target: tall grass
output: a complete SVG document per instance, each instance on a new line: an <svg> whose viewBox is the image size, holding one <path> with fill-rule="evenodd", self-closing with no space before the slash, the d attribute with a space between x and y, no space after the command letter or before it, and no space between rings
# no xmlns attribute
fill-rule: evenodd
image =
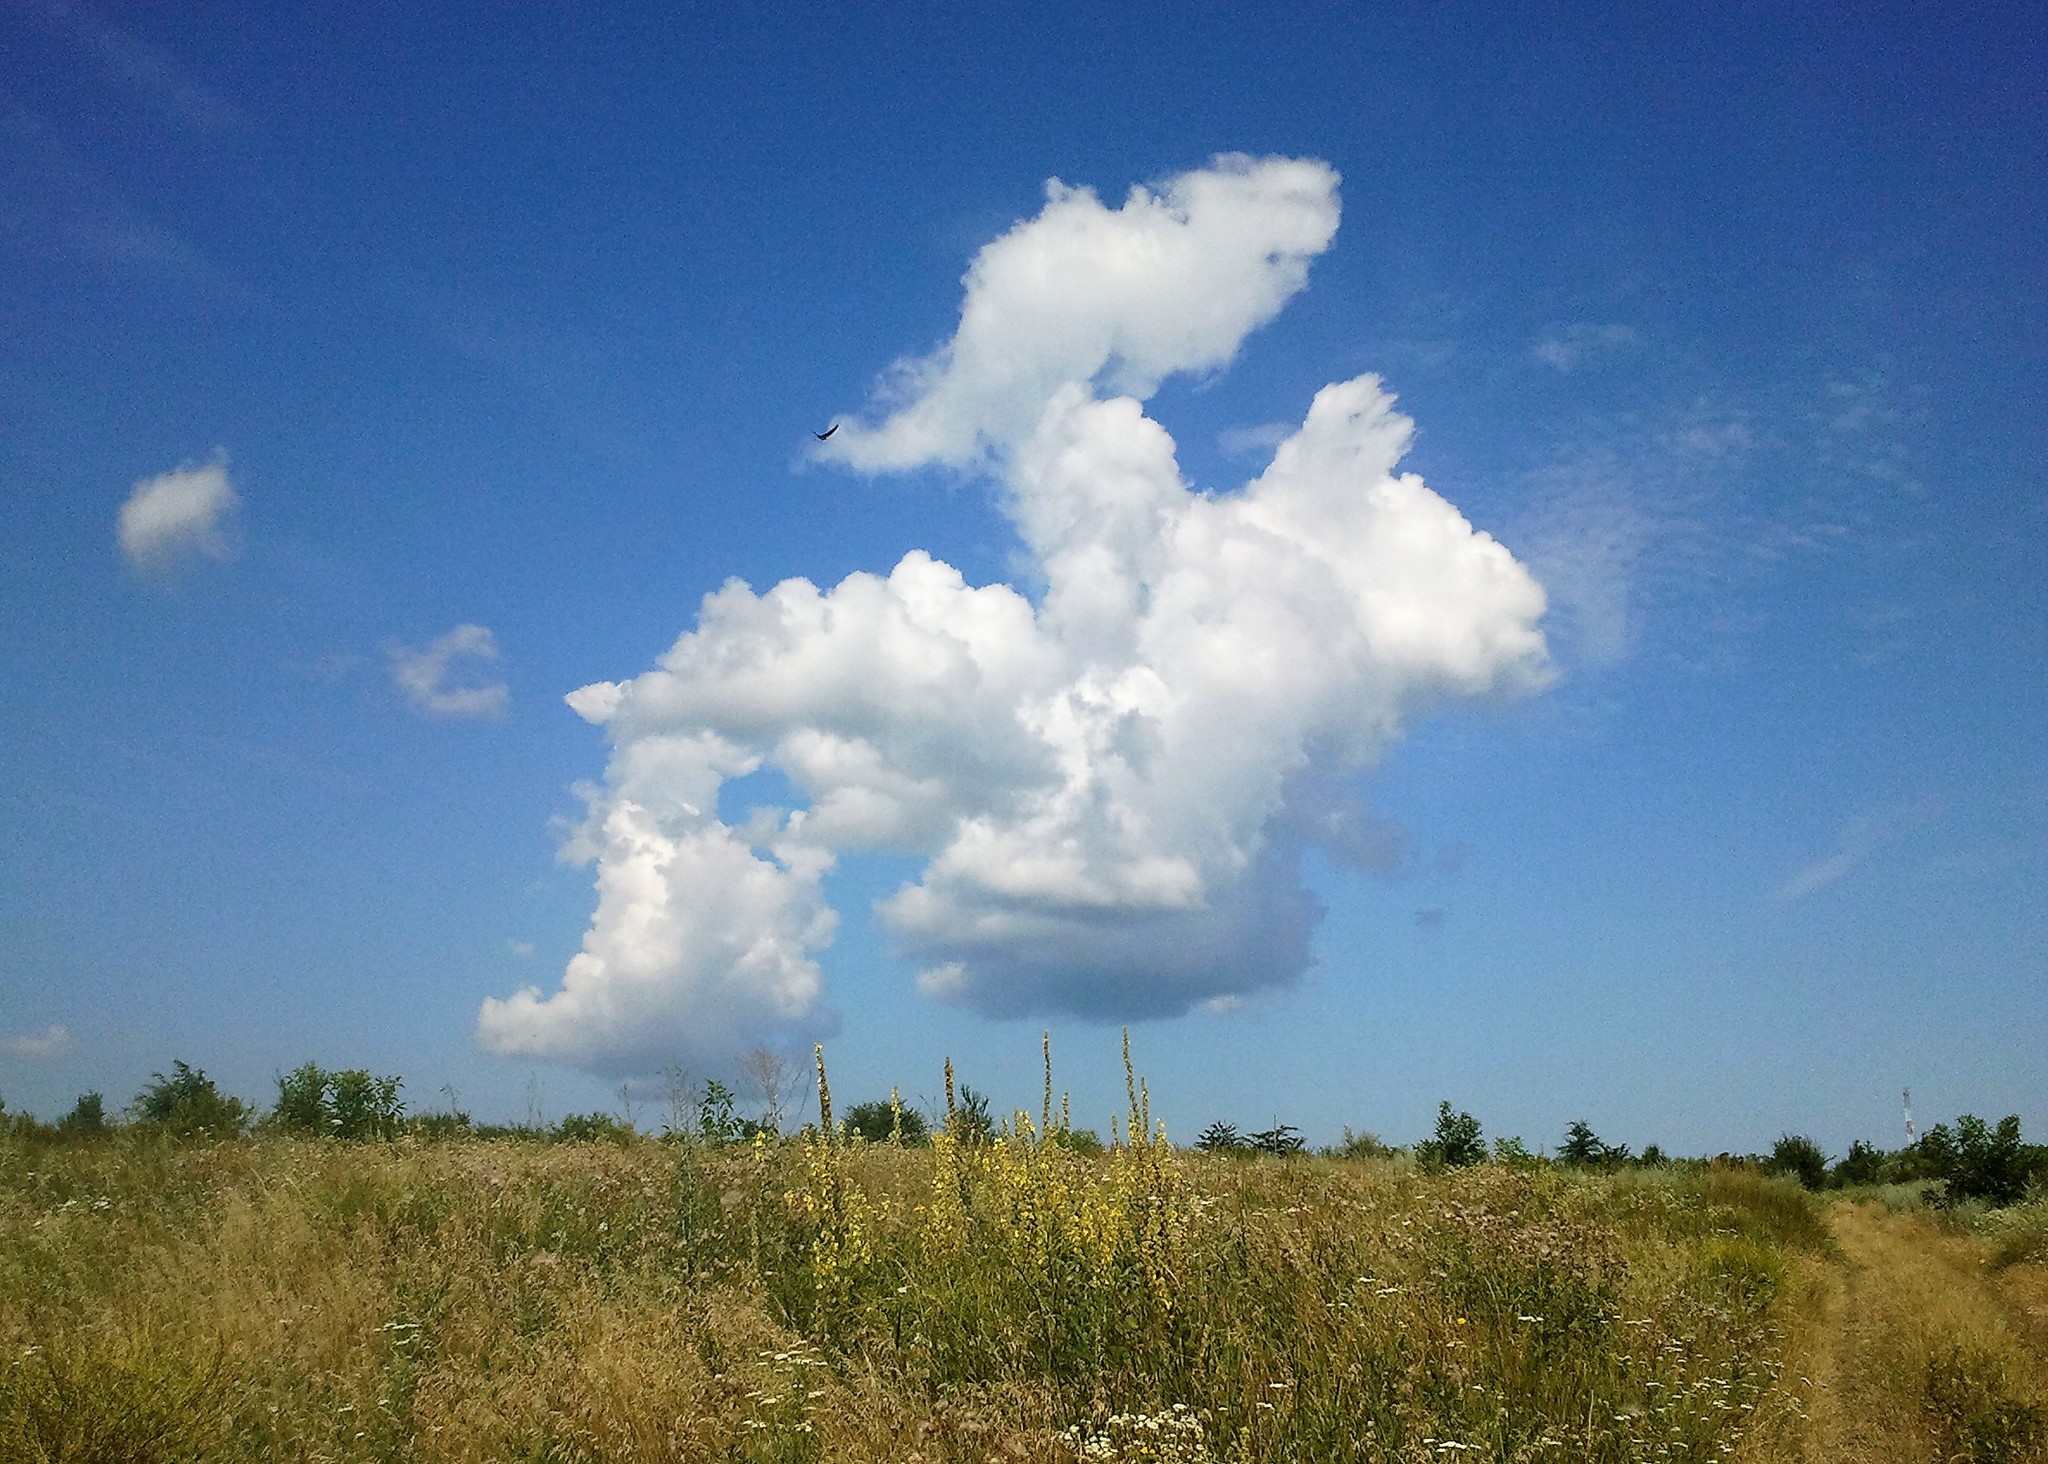
<svg viewBox="0 0 2048 1464"><path fill-rule="evenodd" d="M2048 1380L2041 1361L2048 1350L2041 1268L2014 1261L1999 1268L1994 1247L1958 1232L1944 1216L1923 1210L1894 1215L1874 1201L1843 1202L1831 1212L1848 1261L1844 1283L1851 1306L1842 1347L1854 1364L1835 1403L1848 1414L1844 1434L1883 1441L1889 1452L1869 1457L1922 1457L1967 1464L2020 1464L2048 1459Z"/></svg>
<svg viewBox="0 0 2048 1464"><path fill-rule="evenodd" d="M1127 1142L1100 1156L1048 1141L1020 1114L987 1141L941 1132L929 1148L766 1140L739 1146L404 1141L355 1147L286 1138L181 1145L129 1135L63 1146L13 1139L0 1164L0 1457L26 1459L814 1460L1155 1459L1215 1460L1763 1458L1798 1406L1779 1380L1788 1258L1825 1243L1807 1200L1787 1185L1751 1177L1607 1176L1483 1165L1434 1177L1382 1161L1216 1159L1174 1151L1136 1113Z"/></svg>

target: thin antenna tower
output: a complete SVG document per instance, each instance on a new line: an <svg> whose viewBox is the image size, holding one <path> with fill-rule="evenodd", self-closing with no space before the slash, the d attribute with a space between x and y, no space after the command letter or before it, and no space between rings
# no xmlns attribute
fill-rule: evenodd
<svg viewBox="0 0 2048 1464"><path fill-rule="evenodd" d="M1907 1144L1909 1148L1916 1144L1917 1137L1911 1113L1910 1106L1911 1097L1909 1088L1902 1090L1902 1106L1904 1114L1904 1122Z"/></svg>

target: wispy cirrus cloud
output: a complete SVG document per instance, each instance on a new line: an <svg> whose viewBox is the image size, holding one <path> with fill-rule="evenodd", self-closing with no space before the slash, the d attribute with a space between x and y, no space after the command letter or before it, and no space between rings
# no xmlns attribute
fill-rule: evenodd
<svg viewBox="0 0 2048 1464"><path fill-rule="evenodd" d="M1628 351L1638 344L1638 335L1632 327L1616 323L1576 323L1547 335L1531 345L1529 352L1534 359L1562 373L1569 374L1588 364Z"/></svg>
<svg viewBox="0 0 2048 1464"><path fill-rule="evenodd" d="M1877 853L1940 819L1942 804L1930 796L1864 813L1846 823L1829 852L1791 872L1771 893L1771 903L1782 906L1799 902L1843 880Z"/></svg>
<svg viewBox="0 0 2048 1464"><path fill-rule="evenodd" d="M486 626L462 623L424 647L391 646L388 650L393 680L416 711L432 717L494 719L504 716L509 704L509 687L502 681L483 681L476 678L476 666L496 663L501 655L495 637Z"/></svg>
<svg viewBox="0 0 2048 1464"><path fill-rule="evenodd" d="M1772 404L1701 396L1588 420L1548 461L1521 473L1519 501L1508 515L1504 530L1551 594L1550 634L1556 654L1565 666L1598 670L1631 658L1654 625L1662 649L1694 665L1727 665L1758 627L1755 588L1765 577L1854 543L1870 522L1841 482L1811 469L1826 456L1796 415Z"/></svg>
<svg viewBox="0 0 2048 1464"><path fill-rule="evenodd" d="M38 1033L28 1033L0 1036L0 1054L23 1060L44 1060L64 1056L72 1050L72 1037L65 1025L53 1024Z"/></svg>
<svg viewBox="0 0 2048 1464"><path fill-rule="evenodd" d="M1226 429L1217 435L1218 449L1228 458L1266 460L1295 431L1295 423L1275 422Z"/></svg>
<svg viewBox="0 0 2048 1464"><path fill-rule="evenodd" d="M209 133L230 130L243 124L241 111L203 83L166 48L147 41L111 20L97 8L70 0L20 0L23 13L40 19L79 46L113 82L149 104L167 118L195 131Z"/></svg>
<svg viewBox="0 0 2048 1464"><path fill-rule="evenodd" d="M1818 434L1821 459L1860 480L1879 482L1909 497L1924 494L1925 486L1914 466L1907 439L1917 392L1897 380L1897 372L1882 363L1862 371L1834 377L1823 383L1811 415Z"/></svg>

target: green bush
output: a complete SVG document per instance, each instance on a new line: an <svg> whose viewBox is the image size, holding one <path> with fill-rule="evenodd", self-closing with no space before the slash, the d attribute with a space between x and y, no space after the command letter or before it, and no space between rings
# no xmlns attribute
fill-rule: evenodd
<svg viewBox="0 0 2048 1464"><path fill-rule="evenodd" d="M1479 1121L1468 1112L1454 1112L1448 1099L1440 1102L1436 1126L1432 1138L1416 1146L1417 1158L1428 1168L1458 1168L1482 1163L1488 1157Z"/></svg>
<svg viewBox="0 0 2048 1464"><path fill-rule="evenodd" d="M1501 1136L1494 1139L1492 1157L1494 1162L1517 1168L1534 1167L1541 1162L1530 1150L1519 1136Z"/></svg>
<svg viewBox="0 0 2048 1464"><path fill-rule="evenodd" d="M1794 1178L1807 1190L1818 1190L1825 1184L1828 1171L1828 1158L1817 1142L1806 1136L1785 1134L1777 1140L1764 1167L1768 1173Z"/></svg>
<svg viewBox="0 0 2048 1464"><path fill-rule="evenodd" d="M1297 1130L1291 1125L1276 1123L1273 1128L1250 1135L1248 1142L1255 1149L1262 1153L1282 1158L1302 1153L1305 1145Z"/></svg>
<svg viewBox="0 0 2048 1464"><path fill-rule="evenodd" d="M283 1131L311 1136L322 1136L329 1132L328 1114L325 1099L326 1073L315 1064L309 1062L291 1072L277 1076L278 1098L268 1118L270 1126Z"/></svg>
<svg viewBox="0 0 2048 1464"><path fill-rule="evenodd" d="M1921 1173L1917 1176L1944 1180L1948 1201L1982 1199L1997 1207L2015 1204L2024 1198L2030 1177L2029 1149L2022 1140L2019 1118L2010 1114L1994 1127L1967 1113L1959 1118L1952 1132L1946 1124L1937 1124L1925 1134L1911 1152Z"/></svg>
<svg viewBox="0 0 2048 1464"><path fill-rule="evenodd" d="M311 1062L277 1078L279 1097L268 1119L270 1126L285 1132L355 1141L395 1137L403 1124L405 1105L398 1095L402 1078L374 1076L363 1069L328 1071Z"/></svg>
<svg viewBox="0 0 2048 1464"><path fill-rule="evenodd" d="M1847 1154L1837 1162L1830 1173L1830 1183L1837 1187L1876 1185L1888 1182L1891 1174L1891 1157L1871 1143L1860 1139L1853 1141Z"/></svg>
<svg viewBox="0 0 2048 1464"><path fill-rule="evenodd" d="M415 1115L407 1121L407 1131L432 1141L445 1141L476 1136L477 1128L468 1112L458 1111L438 1112Z"/></svg>
<svg viewBox="0 0 2048 1464"><path fill-rule="evenodd" d="M1343 1136L1340 1144L1325 1152L1332 1157L1351 1159L1382 1159L1391 1158L1403 1152L1399 1147L1386 1144L1377 1135L1370 1132L1355 1132L1347 1126L1343 1130Z"/></svg>
<svg viewBox="0 0 2048 1464"><path fill-rule="evenodd" d="M1047 1141L1054 1146L1085 1155L1096 1155L1104 1152L1104 1145L1099 1133L1091 1129L1076 1129L1056 1127L1047 1135Z"/></svg>
<svg viewBox="0 0 2048 1464"><path fill-rule="evenodd" d="M898 1141L907 1144L919 1144L928 1140L928 1126L923 1114L886 1099L854 1104L847 1112L843 1125L847 1133L875 1143Z"/></svg>
<svg viewBox="0 0 2048 1464"><path fill-rule="evenodd" d="M607 1113L592 1112L565 1116L555 1127L553 1135L557 1140L568 1142L610 1142L622 1145L630 1143L637 1133L630 1125Z"/></svg>
<svg viewBox="0 0 2048 1464"><path fill-rule="evenodd" d="M718 1079L708 1079L705 1084L698 1106L697 1135L704 1142L721 1145L736 1143L745 1135L745 1126L735 1113L736 1095Z"/></svg>
<svg viewBox="0 0 2048 1464"><path fill-rule="evenodd" d="M221 1093L203 1071L176 1059L170 1076L157 1072L133 1103L137 1119L168 1133L183 1137L236 1137L246 1130L249 1120L249 1108L240 1100Z"/></svg>
<svg viewBox="0 0 2048 1464"><path fill-rule="evenodd" d="M107 1133L108 1127L105 1115L103 1095L96 1091L89 1091L80 1095L73 1108L57 1125L58 1132L71 1137L93 1137Z"/></svg>
<svg viewBox="0 0 2048 1464"><path fill-rule="evenodd" d="M1602 1141L1586 1121L1577 1120L1568 1125L1565 1142L1560 1148L1558 1156L1561 1162L1574 1166L1612 1168L1627 1164L1632 1160L1628 1145L1611 1145Z"/></svg>
<svg viewBox="0 0 2048 1464"><path fill-rule="evenodd" d="M990 1142L995 1136L996 1130L987 1095L963 1083L960 1088L957 1108L951 1118L951 1127L955 1136L965 1143L974 1144Z"/></svg>
<svg viewBox="0 0 2048 1464"><path fill-rule="evenodd" d="M0 1135L26 1140L46 1140L56 1136L57 1129L38 1120L30 1113L7 1113L4 1098L0 1098Z"/></svg>

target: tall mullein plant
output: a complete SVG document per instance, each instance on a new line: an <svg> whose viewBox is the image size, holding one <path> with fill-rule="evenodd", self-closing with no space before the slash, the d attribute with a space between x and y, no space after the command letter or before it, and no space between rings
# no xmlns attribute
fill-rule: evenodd
<svg viewBox="0 0 2048 1464"><path fill-rule="evenodd" d="M814 1044L814 1054L816 1067L820 1117L820 1131L825 1143L833 1142L834 1126L830 1090L822 1044Z"/></svg>

